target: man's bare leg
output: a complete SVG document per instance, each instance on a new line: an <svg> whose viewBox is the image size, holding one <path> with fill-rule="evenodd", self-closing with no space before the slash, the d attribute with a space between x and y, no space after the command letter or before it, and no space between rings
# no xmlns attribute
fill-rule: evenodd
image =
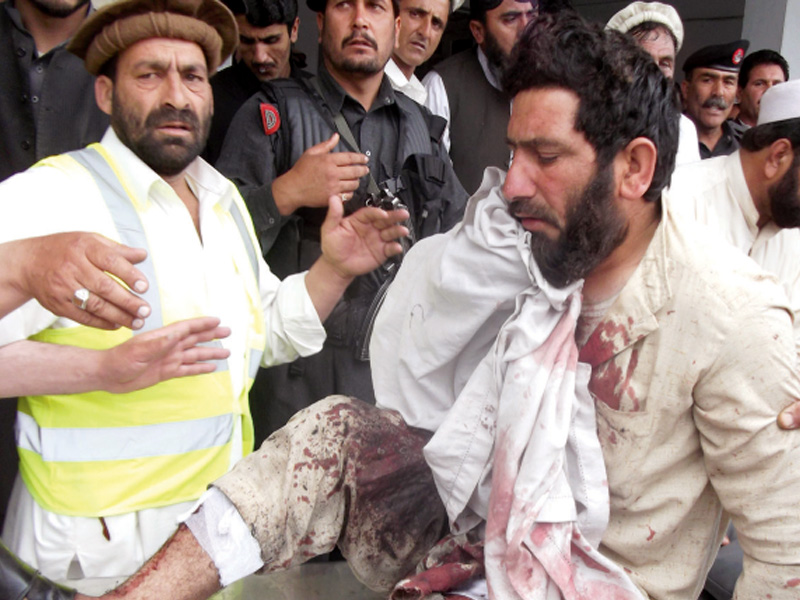
<svg viewBox="0 0 800 600"><path fill-rule="evenodd" d="M101 597L106 600L123 598L127 600L150 600L160 598L175 600L204 600L220 589L219 574L211 558L203 549L190 530L183 523L177 531L151 559L147 561L141 569L121 586ZM78 594L75 600L90 600L88 596Z"/></svg>

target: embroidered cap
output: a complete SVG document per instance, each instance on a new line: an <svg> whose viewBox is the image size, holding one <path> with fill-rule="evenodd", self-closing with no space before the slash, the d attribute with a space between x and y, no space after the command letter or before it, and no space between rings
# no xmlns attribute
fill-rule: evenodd
<svg viewBox="0 0 800 600"><path fill-rule="evenodd" d="M230 54L238 41L237 25L231 11L218 0L121 0L105 4L85 20L68 45L69 50L83 60L88 71L96 76L107 62L122 51L142 40L156 37L187 40L196 43L202 48L206 58L209 72L213 73Z"/></svg>
<svg viewBox="0 0 800 600"><path fill-rule="evenodd" d="M687 74L696 68L702 67L738 73L742 61L749 46L749 41L745 39L735 41L724 44L707 46L698 50L687 58L683 66L684 73Z"/></svg>
<svg viewBox="0 0 800 600"><path fill-rule="evenodd" d="M615 14L607 23L606 28L625 33L644 23L658 23L670 31L675 37L677 43L676 52L680 51L684 38L684 31L681 19L676 9L669 5L659 2L650 2L638 1L630 4Z"/></svg>
<svg viewBox="0 0 800 600"><path fill-rule="evenodd" d="M770 88L763 94L761 98L757 125L761 125L791 119L800 119L800 80L796 80L778 84Z"/></svg>

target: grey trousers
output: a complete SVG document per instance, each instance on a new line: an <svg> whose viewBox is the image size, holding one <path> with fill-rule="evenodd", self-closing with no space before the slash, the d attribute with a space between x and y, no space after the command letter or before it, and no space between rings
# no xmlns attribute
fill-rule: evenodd
<svg viewBox="0 0 800 600"><path fill-rule="evenodd" d="M448 531L448 520L422 451L431 433L408 427L396 412L380 410L355 399L332 395L299 412L282 428L269 437L260 448L237 464L233 470L214 484L233 502L259 542L267 573L297 565L338 546L358 579L376 591L389 592L400 579L414 571L414 567Z"/></svg>

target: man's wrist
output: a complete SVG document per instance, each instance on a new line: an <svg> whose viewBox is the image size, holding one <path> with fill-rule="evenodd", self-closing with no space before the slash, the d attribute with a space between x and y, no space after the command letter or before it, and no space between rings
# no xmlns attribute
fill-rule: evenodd
<svg viewBox="0 0 800 600"><path fill-rule="evenodd" d="M296 207L292 198L292 186L290 176L287 181L287 172L273 180L271 186L271 190L274 203L280 215L285 216L291 215L295 211Z"/></svg>

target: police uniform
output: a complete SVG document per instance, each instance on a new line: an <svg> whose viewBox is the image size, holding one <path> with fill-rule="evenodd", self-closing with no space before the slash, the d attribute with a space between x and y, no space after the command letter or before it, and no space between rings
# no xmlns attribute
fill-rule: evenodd
<svg viewBox="0 0 800 600"><path fill-rule="evenodd" d="M347 94L321 64L317 80L308 78L271 81L247 102L232 121L217 167L238 185L251 212L264 256L274 273L282 278L307 268L320 254L319 231L327 209L302 207L289 217L279 215L270 187L275 178L289 170L307 149L330 138L337 130L333 116L341 112L368 163L374 181L405 189L419 188L414 205L410 205L417 237L448 229L461 219L467 196L439 145L441 122L403 94L396 94L385 76L373 105L367 110ZM367 352L371 323L393 267L388 266L355 279L324 325L328 336L321 353L293 363L260 371L250 398L259 441L283 425L293 413L332 393L351 395L375 403ZM351 204L363 201L367 193L367 178L363 178ZM357 150L341 138L335 152ZM396 178L405 172L399 184Z"/></svg>

